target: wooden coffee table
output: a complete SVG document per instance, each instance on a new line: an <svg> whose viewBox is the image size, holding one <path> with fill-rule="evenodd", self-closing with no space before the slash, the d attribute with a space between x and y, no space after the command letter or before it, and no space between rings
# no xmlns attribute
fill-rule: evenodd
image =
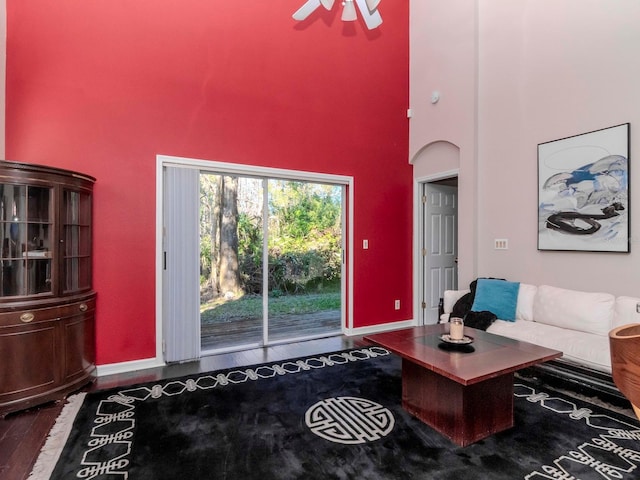
<svg viewBox="0 0 640 480"><path fill-rule="evenodd" d="M474 340L469 346L453 347L441 341L440 336L448 331L448 324L438 324L364 336L364 339L387 349L402 358L402 405L409 412L460 446L465 446L513 426L513 384L515 371L562 356L562 352L465 327L465 334Z"/></svg>

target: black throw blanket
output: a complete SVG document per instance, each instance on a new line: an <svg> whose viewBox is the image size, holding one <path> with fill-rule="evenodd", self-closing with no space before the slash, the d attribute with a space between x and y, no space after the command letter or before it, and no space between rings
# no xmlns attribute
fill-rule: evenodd
<svg viewBox="0 0 640 480"><path fill-rule="evenodd" d="M477 312L471 311L474 302L477 284L477 279L470 283L470 292L464 294L454 305L450 317L455 317L462 318L466 326L486 331L489 326L498 318L493 312L487 311L483 311Z"/></svg>

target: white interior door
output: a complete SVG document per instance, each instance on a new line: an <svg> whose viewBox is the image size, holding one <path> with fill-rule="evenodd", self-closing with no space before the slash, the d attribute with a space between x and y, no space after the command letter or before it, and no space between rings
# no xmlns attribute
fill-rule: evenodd
<svg viewBox="0 0 640 480"><path fill-rule="evenodd" d="M438 305L445 289L457 289L457 187L432 183L425 183L423 193L423 230L422 234L423 244L422 248L423 256L423 324L429 324L438 323Z"/></svg>

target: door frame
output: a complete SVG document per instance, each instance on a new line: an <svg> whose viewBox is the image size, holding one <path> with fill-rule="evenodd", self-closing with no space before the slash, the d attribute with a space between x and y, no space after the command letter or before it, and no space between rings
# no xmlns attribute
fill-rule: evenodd
<svg viewBox="0 0 640 480"><path fill-rule="evenodd" d="M280 178L290 180L307 181L319 183L324 182L343 186L346 190L345 200L346 204L342 211L343 237L343 250L342 295L341 323L343 333L347 334L353 329L353 242L354 178L349 176L319 173L299 170L274 168L164 155L156 155L156 283L155 287L156 301L156 360L164 364L163 295L163 230L164 192L163 169L167 166L196 169L242 176L254 176Z"/></svg>
<svg viewBox="0 0 640 480"><path fill-rule="evenodd" d="M459 177L459 169L455 169L413 179L414 180L413 229L413 267L413 282L414 288L413 295L414 301L413 310L414 324L419 326L424 324L424 318L422 309L423 295L425 287L424 277L425 279L424 263L422 259L422 250L421 246L424 242L424 220L422 200L422 194L425 184L457 177Z"/></svg>

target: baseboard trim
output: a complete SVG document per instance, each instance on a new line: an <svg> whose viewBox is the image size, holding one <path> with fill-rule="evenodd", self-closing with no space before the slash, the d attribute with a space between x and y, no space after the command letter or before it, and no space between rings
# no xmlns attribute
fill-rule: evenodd
<svg viewBox="0 0 640 480"><path fill-rule="evenodd" d="M147 358L149 359L144 359L124 362L111 364L99 365L96 369L98 378L99 377L116 374L128 373L130 372L152 368L163 367L167 365L162 361L155 358Z"/></svg>
<svg viewBox="0 0 640 480"><path fill-rule="evenodd" d="M96 367L96 375L100 377L117 374L127 373L139 370L166 366L166 363L156 358L143 359L119 363L100 365ZM348 336L360 336L394 330L414 327L418 325L413 319L409 320L349 329L345 330L344 334Z"/></svg>
<svg viewBox="0 0 640 480"><path fill-rule="evenodd" d="M368 326L364 327L360 327L349 329L344 333L348 336L359 336L366 335L400 329L407 328L411 328L417 326L417 323L412 319L410 320L381 324Z"/></svg>

